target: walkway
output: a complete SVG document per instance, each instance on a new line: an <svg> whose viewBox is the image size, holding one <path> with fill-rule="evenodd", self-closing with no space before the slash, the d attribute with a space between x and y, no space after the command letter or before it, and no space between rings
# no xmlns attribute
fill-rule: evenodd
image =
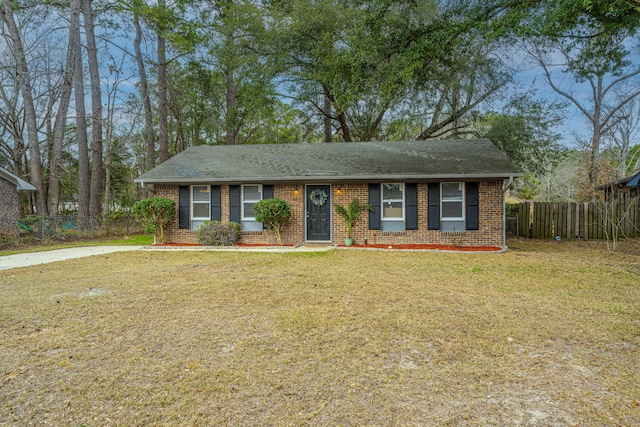
<svg viewBox="0 0 640 427"><path fill-rule="evenodd" d="M89 247L82 247L70 248L47 251L18 254L5 256L0 256L0 270L5 270L67 260L72 259L118 252L127 251L139 250L143 248L142 246L93 246Z"/></svg>

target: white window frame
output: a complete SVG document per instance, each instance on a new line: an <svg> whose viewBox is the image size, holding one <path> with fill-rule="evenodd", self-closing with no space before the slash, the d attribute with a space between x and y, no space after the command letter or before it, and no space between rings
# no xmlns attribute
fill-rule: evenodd
<svg viewBox="0 0 640 427"><path fill-rule="evenodd" d="M406 206L405 197L405 187L404 183L381 183L381 221L396 221L400 222L405 220L405 210ZM384 210L385 212L384 205L386 203L391 203L394 202L401 202L401 209L402 217L384 217ZM399 185L402 193L402 199L384 199L384 185Z"/></svg>
<svg viewBox="0 0 640 427"><path fill-rule="evenodd" d="M197 227L194 228L193 225L194 221L206 221L210 220L211 216L211 185L191 185L190 188L190 229L197 229ZM196 187L206 187L208 190L208 194L209 196L207 201L195 201L194 192ZM194 205L199 204L197 205L204 204L206 203L208 213L206 217L194 217Z"/></svg>
<svg viewBox="0 0 640 427"><path fill-rule="evenodd" d="M443 224L449 222L462 222L461 230L454 230L462 232L465 231L465 227L466 223L465 214L466 209L465 208L465 182L441 182L440 187L440 213L441 229L444 229ZM452 202L459 202L461 205L461 217L445 217L444 214L443 204ZM458 197L445 197L443 187L448 184L457 184L461 189L461 195ZM444 230L447 232L451 232L453 231Z"/></svg>
<svg viewBox="0 0 640 427"><path fill-rule="evenodd" d="M251 217L245 216L245 203L252 203L254 204L262 200L264 196L262 184L245 184L241 186L241 217L242 229L245 229L245 222L257 223L255 216ZM260 195L260 199L248 199L250 200L245 199L245 191L244 191L246 187L258 187ZM262 229L262 222L260 226L260 229Z"/></svg>

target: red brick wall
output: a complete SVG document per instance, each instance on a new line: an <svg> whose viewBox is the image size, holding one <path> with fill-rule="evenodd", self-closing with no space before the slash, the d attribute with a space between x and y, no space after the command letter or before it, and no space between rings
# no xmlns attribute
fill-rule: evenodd
<svg viewBox="0 0 640 427"><path fill-rule="evenodd" d="M502 182L481 182L479 186L479 230L472 230L456 234L427 229L427 183L418 183L418 230L410 230L397 233L387 233L368 229L368 211L363 211L354 224L353 237L357 244L438 244L470 246L503 246L503 203ZM305 235L304 184L274 185L274 196L287 200L291 209L291 216L282 234L282 241L286 244L303 244ZM355 196L362 202L368 202L368 184L344 184L332 186L332 204L348 205ZM166 232L167 241L186 243L197 243L195 230L178 230L178 222L177 217L169 226ZM275 244L275 237L268 229L261 232L243 233L241 243ZM332 218L332 236L334 244L342 244L346 234L346 226L344 220L334 210ZM155 195L175 200L177 210L178 200L178 186L157 186ZM229 221L229 185L222 185L222 221Z"/></svg>

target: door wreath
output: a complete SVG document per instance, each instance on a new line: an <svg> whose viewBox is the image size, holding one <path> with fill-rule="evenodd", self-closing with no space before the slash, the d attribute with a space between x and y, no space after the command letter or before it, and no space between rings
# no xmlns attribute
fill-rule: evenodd
<svg viewBox="0 0 640 427"><path fill-rule="evenodd" d="M328 198L327 194L324 190L320 189L316 189L312 191L310 195L310 199L314 205L319 206L323 206L326 202Z"/></svg>

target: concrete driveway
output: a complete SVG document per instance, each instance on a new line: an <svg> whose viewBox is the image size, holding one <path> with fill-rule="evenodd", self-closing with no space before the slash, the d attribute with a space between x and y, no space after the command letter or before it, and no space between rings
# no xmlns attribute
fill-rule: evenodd
<svg viewBox="0 0 640 427"><path fill-rule="evenodd" d="M90 247L84 247L70 248L40 252L28 253L4 256L0 256L0 270L5 270L67 260L72 259L118 252L140 250L144 246L94 246Z"/></svg>

